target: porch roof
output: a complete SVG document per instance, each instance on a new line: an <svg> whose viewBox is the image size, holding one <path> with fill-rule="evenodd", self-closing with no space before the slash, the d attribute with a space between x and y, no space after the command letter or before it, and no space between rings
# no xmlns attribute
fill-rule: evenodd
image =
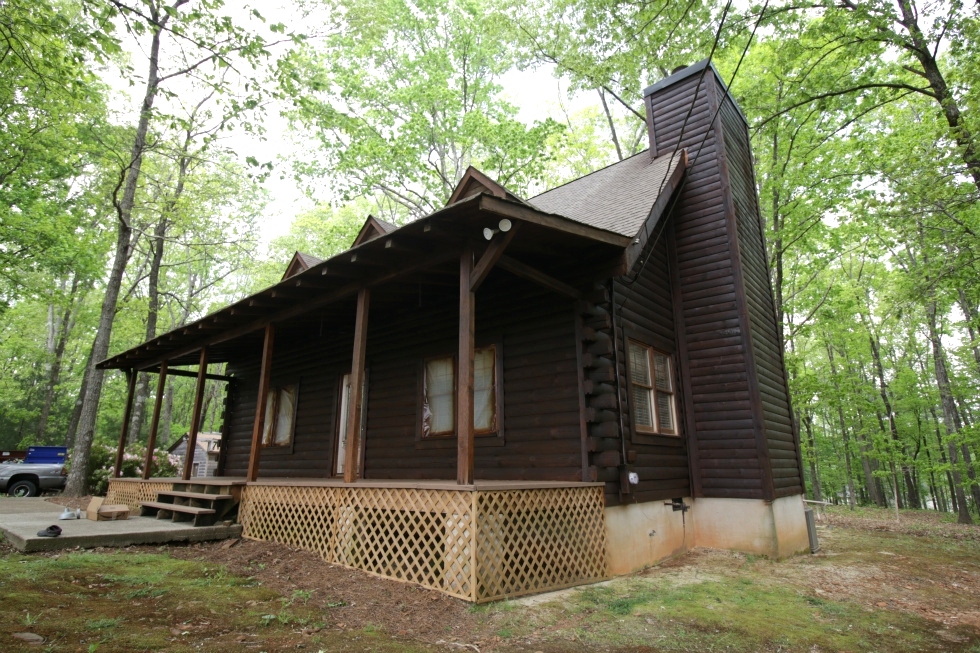
<svg viewBox="0 0 980 653"><path fill-rule="evenodd" d="M165 360L170 367L195 364L202 347L209 347L209 362L229 361L244 346L243 338L254 339L260 348L261 331L267 324L288 321L338 301L349 300L362 287L379 285L454 259L465 242L483 242L483 228L496 226L502 217L525 226L508 251L527 262L534 263L563 255L580 264L586 253L594 260L620 258L633 241L627 236L532 207L527 203L481 193L463 199L412 223L402 226L383 236L364 242L185 326L180 327L98 363L100 369L155 370Z"/></svg>

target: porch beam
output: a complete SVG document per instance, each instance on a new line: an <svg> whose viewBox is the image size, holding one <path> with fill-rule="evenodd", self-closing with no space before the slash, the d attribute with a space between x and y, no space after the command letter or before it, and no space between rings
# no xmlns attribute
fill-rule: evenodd
<svg viewBox="0 0 980 653"><path fill-rule="evenodd" d="M572 299L581 300L583 295L575 288L539 270L505 255L500 255L497 265L517 276L524 278Z"/></svg>
<svg viewBox="0 0 980 653"><path fill-rule="evenodd" d="M457 435L457 485L472 485L474 476L474 379L475 295L471 283L473 272L473 251L471 246L466 245L460 257L459 293L460 297L459 308L457 371L456 423Z"/></svg>
<svg viewBox="0 0 980 653"><path fill-rule="evenodd" d="M238 338L263 328L270 324L283 322L307 313L356 293L363 287L372 287L400 277L433 267L456 258L457 254L450 251L439 255L433 256L415 265L389 271L366 282L350 283L334 292L313 298L293 306L282 309L269 316L261 317L241 326L210 335L193 343L167 353L167 359L172 360L197 351L204 346L211 346ZM140 371L156 366L162 361L162 357L136 366ZM119 357L105 361L109 366ZM130 352L138 357L139 353Z"/></svg>
<svg viewBox="0 0 980 653"><path fill-rule="evenodd" d="M124 415L115 459L115 463L113 473L113 478L119 478L121 474L121 468L123 460L126 441L132 416L137 375L135 371L131 369L126 369L127 385L127 397L124 411Z"/></svg>
<svg viewBox="0 0 980 653"><path fill-rule="evenodd" d="M492 240L487 248L476 264L473 270L470 281L470 291L476 292L491 270L500 258L520 227L520 223L518 222L512 225L511 229L500 238Z"/></svg>
<svg viewBox="0 0 980 653"><path fill-rule="evenodd" d="M151 475L155 446L166 383L168 363L165 359L160 366L157 388L149 435L143 469L142 479L149 479Z"/></svg>
<svg viewBox="0 0 980 653"><path fill-rule="evenodd" d="M200 428L203 399L206 382L208 363L208 351L205 346L200 352L198 372L190 428L187 439L187 446L182 477L185 481L190 479L194 459L196 455L196 446L197 434Z"/></svg>
<svg viewBox="0 0 980 653"><path fill-rule="evenodd" d="M194 378L196 378L200 375L196 372L188 370L174 369L168 369L167 376L176 376ZM208 373L205 379L210 380L223 381L228 382L234 380L235 377L220 374ZM149 373L155 373L159 371L159 369L151 369L142 370Z"/></svg>
<svg viewBox="0 0 980 653"><path fill-rule="evenodd" d="M246 478L249 483L257 479L259 466L265 418L266 404L271 377L271 368L275 335L275 326L271 322L265 326L259 384L249 461Z"/></svg>
<svg viewBox="0 0 980 653"><path fill-rule="evenodd" d="M349 400L344 472L344 483L354 483L360 476L359 461L361 425L363 419L362 402L365 373L366 345L370 299L370 289L363 286L358 292L355 321L354 340L351 369L351 386Z"/></svg>

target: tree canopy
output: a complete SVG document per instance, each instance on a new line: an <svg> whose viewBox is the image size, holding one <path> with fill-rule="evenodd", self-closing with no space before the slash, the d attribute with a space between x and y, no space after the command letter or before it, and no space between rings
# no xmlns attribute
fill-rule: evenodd
<svg viewBox="0 0 980 653"><path fill-rule="evenodd" d="M91 362L201 316L208 311L276 281L296 250L324 258L349 246L369 213L402 224L442 207L467 167L473 164L522 197L590 172L647 148L642 89L682 66L710 56L749 120L774 291L811 497L833 501L927 508L957 513L961 521L978 518L980 437L980 90L980 6L955 0L792 3L780 0L753 3L655 0L637 4L584 0L489 3L481 0L296 0L273 16L216 0L172 1L6 0L0 7L0 445L108 442L117 437L125 380L93 374ZM292 182L315 199L272 236L259 234L277 205L276 193ZM167 425L187 426L189 385L178 379L166 387ZM533 105L515 79L554 81L547 105ZM275 139L287 153L280 161L263 149L262 138ZM139 382L138 407L154 393L145 377ZM131 427L130 440L146 439L145 419Z"/></svg>

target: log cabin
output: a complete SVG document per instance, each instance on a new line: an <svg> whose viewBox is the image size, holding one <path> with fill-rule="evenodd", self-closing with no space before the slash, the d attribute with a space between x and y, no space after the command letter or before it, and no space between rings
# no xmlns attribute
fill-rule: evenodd
<svg viewBox="0 0 980 653"><path fill-rule="evenodd" d="M565 587L629 572L700 545L781 557L807 549L802 463L773 298L746 120L711 63L703 60L644 90L650 149L532 198L522 199L477 169L468 169L444 208L399 228L370 216L350 249L324 260L297 253L278 284L100 363L101 368L126 370L132 391L137 371L157 372L160 384L149 439L152 452L166 376L195 375L198 385L190 434L197 433L204 382L211 378L227 385L217 478L196 485L188 467L179 479L139 479L113 478L108 499L177 519L202 517L211 494L235 499L245 535L311 549L333 563L420 584L476 603ZM222 375L209 373L209 363L226 363Z"/></svg>

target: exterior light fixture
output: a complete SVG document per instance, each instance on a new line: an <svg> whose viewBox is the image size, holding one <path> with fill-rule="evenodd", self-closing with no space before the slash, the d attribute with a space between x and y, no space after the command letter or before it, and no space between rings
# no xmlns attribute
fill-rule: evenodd
<svg viewBox="0 0 980 653"><path fill-rule="evenodd" d="M483 229L483 235L486 240L490 241L496 233L503 232L508 232L512 227L512 223L509 219L503 218L498 224L498 228L494 229L488 227Z"/></svg>

